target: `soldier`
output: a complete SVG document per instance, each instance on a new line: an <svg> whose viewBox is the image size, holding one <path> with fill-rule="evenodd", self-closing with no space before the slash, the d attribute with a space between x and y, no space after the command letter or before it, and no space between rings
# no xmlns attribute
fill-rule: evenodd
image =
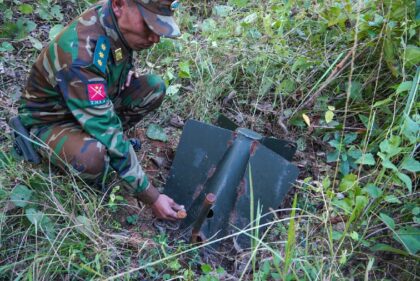
<svg viewBox="0 0 420 281"><path fill-rule="evenodd" d="M79 173L82 178L99 181L105 176L108 166L112 167L131 190L135 197L151 207L157 218L172 220L177 218L177 212L182 208L166 195L160 194L147 178L139 163L132 145L122 132L133 126L150 111L159 107L163 100L166 88L164 83L160 77L154 75L136 76L132 70L133 51L149 48L160 41L160 36L175 37L180 36L180 31L172 16L178 5L178 1L158 0L106 0L89 9L69 24L41 53L32 68L19 109L19 116L22 123L30 132L32 137L40 140L48 146L49 150L36 148L43 157L51 159L53 164L63 169L69 165Z"/></svg>

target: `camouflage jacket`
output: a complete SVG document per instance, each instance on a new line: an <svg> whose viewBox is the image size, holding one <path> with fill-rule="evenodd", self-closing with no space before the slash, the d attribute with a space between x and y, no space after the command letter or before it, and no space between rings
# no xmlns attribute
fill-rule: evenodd
<svg viewBox="0 0 420 281"><path fill-rule="evenodd" d="M109 1L99 4L89 9L69 24L41 53L31 70L26 89L22 96L19 111L19 116L26 127L41 126L61 121L77 120L86 132L106 146L111 165L123 180L131 186L135 194L145 202L153 202L159 194L156 189L152 188L139 163L133 148L129 141L124 138L122 124L114 109L112 102L119 93L122 85L126 80L129 71L132 67L132 59L133 51L128 48L117 26Z"/></svg>

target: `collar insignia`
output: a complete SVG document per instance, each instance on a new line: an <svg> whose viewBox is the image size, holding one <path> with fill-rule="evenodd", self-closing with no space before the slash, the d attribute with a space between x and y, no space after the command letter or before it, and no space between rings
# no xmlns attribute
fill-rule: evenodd
<svg viewBox="0 0 420 281"><path fill-rule="evenodd" d="M119 48L115 50L114 51L114 58L116 62L118 62L122 60L123 58L122 50L123 49Z"/></svg>
<svg viewBox="0 0 420 281"><path fill-rule="evenodd" d="M93 57L93 63L101 72L105 74L106 72L106 67L108 59L110 48L110 43L108 37L107 37L103 35L98 38L96 45L95 51Z"/></svg>

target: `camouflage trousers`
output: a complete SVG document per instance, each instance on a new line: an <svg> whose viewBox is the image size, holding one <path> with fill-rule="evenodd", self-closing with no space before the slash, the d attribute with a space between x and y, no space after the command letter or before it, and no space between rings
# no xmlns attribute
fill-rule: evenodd
<svg viewBox="0 0 420 281"><path fill-rule="evenodd" d="M44 159L49 159L52 164L64 170L74 169L81 178L99 183L103 180L102 179L109 167L106 147L93 137L85 132L77 121L65 121L54 123L39 127L35 127L31 129L31 134L37 139L48 146L48 149L37 147L38 151ZM163 80L159 77L155 75L145 75L138 78L132 78L130 86L122 91L118 97L113 101L115 111L121 120L124 130L131 128L137 123L149 112L159 107L163 100L165 93L165 85Z"/></svg>

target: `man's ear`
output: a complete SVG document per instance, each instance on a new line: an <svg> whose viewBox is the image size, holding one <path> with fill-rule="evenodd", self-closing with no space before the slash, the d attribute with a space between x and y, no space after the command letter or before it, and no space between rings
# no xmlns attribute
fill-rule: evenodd
<svg viewBox="0 0 420 281"><path fill-rule="evenodd" d="M121 17L123 12L123 8L128 5L128 0L112 0L112 9L114 13L114 15L118 18L120 18Z"/></svg>

